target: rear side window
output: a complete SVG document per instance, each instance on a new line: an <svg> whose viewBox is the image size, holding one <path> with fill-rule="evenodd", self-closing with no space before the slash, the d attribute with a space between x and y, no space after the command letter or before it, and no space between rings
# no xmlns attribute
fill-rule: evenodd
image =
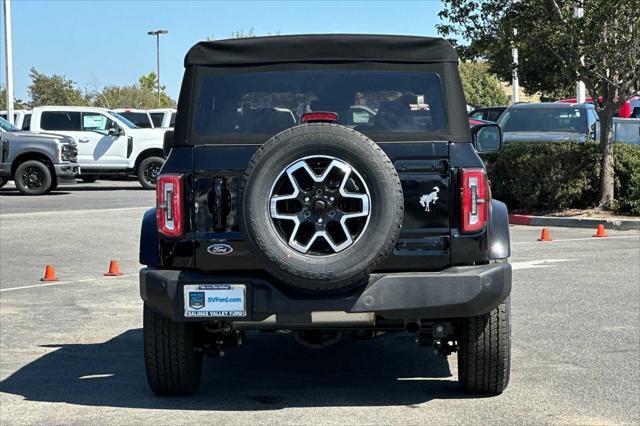
<svg viewBox="0 0 640 426"><path fill-rule="evenodd" d="M149 128L153 127L150 119L147 113L139 112L120 112L119 114L127 119L133 123L138 127L143 128Z"/></svg>
<svg viewBox="0 0 640 426"><path fill-rule="evenodd" d="M625 120L623 121L614 122L614 133L613 137L615 142L622 142L632 144L640 144L640 120Z"/></svg>
<svg viewBox="0 0 640 426"><path fill-rule="evenodd" d="M44 111L41 115L41 128L45 130L70 131L81 131L81 113L73 111Z"/></svg>
<svg viewBox="0 0 640 426"><path fill-rule="evenodd" d="M585 110L577 108L565 108L543 107L541 108L518 108L508 109L500 119L500 124L504 132L520 132L535 131L558 132L587 133L587 122Z"/></svg>
<svg viewBox="0 0 640 426"><path fill-rule="evenodd" d="M25 114L23 119L22 128L24 130L30 130L31 114L32 113L29 113Z"/></svg>
<svg viewBox="0 0 640 426"><path fill-rule="evenodd" d="M227 75L219 74L204 76L200 82L194 128L196 135L218 137L222 141L229 136L238 136L254 142L263 142L269 137L287 128L297 125L304 113L318 111L338 113L338 123L355 129L370 136L375 140L384 140L385 135L426 135L446 130L447 119L440 79L436 73L419 72L332 70L328 71L298 71L250 73Z"/></svg>
<svg viewBox="0 0 640 426"><path fill-rule="evenodd" d="M490 121L497 122L504 110L497 109L493 109L488 111L486 119Z"/></svg>
<svg viewBox="0 0 640 426"><path fill-rule="evenodd" d="M170 127L175 127L176 115L176 114L174 111L172 114L171 112L170 123Z"/></svg>
<svg viewBox="0 0 640 426"><path fill-rule="evenodd" d="M151 112L149 114L155 127L161 127L164 115L164 113L160 112Z"/></svg>

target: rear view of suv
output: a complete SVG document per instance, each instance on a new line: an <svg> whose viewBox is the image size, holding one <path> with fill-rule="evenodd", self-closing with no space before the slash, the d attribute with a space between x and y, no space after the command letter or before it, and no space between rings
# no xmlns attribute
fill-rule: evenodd
<svg viewBox="0 0 640 426"><path fill-rule="evenodd" d="M501 148L501 129L494 123L479 124L470 131L455 51L446 40L420 37L349 35L316 35L254 38L197 43L187 54L175 130L166 134L165 146L168 156L157 182L157 207L144 213L140 246L140 291L144 304L144 344L147 379L157 395L185 395L199 387L203 355L217 356L251 330L288 330L305 346L319 349L338 342L342 336L374 337L385 332L407 332L445 356L457 351L459 378L464 390L499 395L508 385L510 358L510 305L511 275L507 210L504 204L492 199L488 179L476 148L491 151Z"/></svg>

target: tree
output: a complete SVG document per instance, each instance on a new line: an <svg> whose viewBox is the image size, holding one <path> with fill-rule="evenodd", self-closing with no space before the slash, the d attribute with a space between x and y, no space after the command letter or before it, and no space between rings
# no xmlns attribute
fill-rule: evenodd
<svg viewBox="0 0 640 426"><path fill-rule="evenodd" d="M161 107L175 107L176 102L164 92L166 86L161 86L160 106L158 105L157 94L157 78L155 72L151 72L140 77L138 85L120 86L112 85L104 87L102 90L94 92L92 96L94 105L106 108L117 108L122 107L146 109Z"/></svg>
<svg viewBox="0 0 640 426"><path fill-rule="evenodd" d="M497 78L489 72L489 68L486 63L472 62L462 62L459 67L463 88L467 102L476 108L500 105L507 105L508 99L501 87Z"/></svg>
<svg viewBox="0 0 640 426"><path fill-rule="evenodd" d="M7 108L6 98L7 92L5 87L4 86L0 86L0 110L6 110ZM21 109L28 108L28 104L20 99L14 98L14 109Z"/></svg>
<svg viewBox="0 0 640 426"><path fill-rule="evenodd" d="M599 207L606 209L612 208L614 201L614 175L613 142L611 138L612 118L615 112L626 100L640 89L640 10L636 0L583 0L584 14L578 17L574 10L581 0L531 0L516 2L509 0L444 0L444 8L439 15L446 22L438 26L439 33L452 39L463 57L485 57L491 64L491 69L503 78L510 75L512 70L509 51L514 44L519 50L520 61L518 72L522 83L529 93L538 90L549 93L568 94L578 77L584 82L590 96L594 99L600 122L601 169L599 195ZM462 45L455 37L472 41Z"/></svg>
<svg viewBox="0 0 640 426"><path fill-rule="evenodd" d="M147 74L140 76L139 80L138 80L140 87L147 90L156 91L158 87L158 81L157 76L155 72L151 72ZM166 86L160 86L161 93L165 91Z"/></svg>
<svg viewBox="0 0 640 426"><path fill-rule="evenodd" d="M233 39L242 38L251 38L256 37L253 27L246 31L243 29L238 30L231 33L230 38L235 38Z"/></svg>
<svg viewBox="0 0 640 426"><path fill-rule="evenodd" d="M59 105L63 106L70 105L88 105L89 101L88 97L83 95L81 91L76 87L76 83L62 75L54 74L50 76L43 73L38 72L35 68L31 68L30 72L31 84L27 87L31 98L31 106L34 107L46 105Z"/></svg>

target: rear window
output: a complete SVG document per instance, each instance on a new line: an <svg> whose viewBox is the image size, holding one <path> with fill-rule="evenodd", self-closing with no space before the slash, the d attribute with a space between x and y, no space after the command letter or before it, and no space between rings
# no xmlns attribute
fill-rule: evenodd
<svg viewBox="0 0 640 426"><path fill-rule="evenodd" d="M199 136L217 137L222 141L227 137L237 136L256 142L263 142L272 135L300 123L300 118L305 112L320 111L330 111L338 114L338 123L355 129L377 140L384 140L387 135L424 135L441 132L447 128L447 119L440 79L437 74L424 72L366 71L299 71L250 73L227 75L210 75L201 79L194 126L195 133Z"/></svg>
<svg viewBox="0 0 640 426"><path fill-rule="evenodd" d="M615 142L622 142L632 144L640 144L640 120L632 120L628 119L630 120L618 121L613 123L614 132L613 137Z"/></svg>
<svg viewBox="0 0 640 426"><path fill-rule="evenodd" d="M155 127L161 127L164 115L164 113L162 112L151 112L149 114L152 120Z"/></svg>
<svg viewBox="0 0 640 426"><path fill-rule="evenodd" d="M547 107L545 108L519 108L507 109L500 119L499 122L504 132L528 132L526 131L566 132L587 133L587 125L586 110L578 108L555 108Z"/></svg>
<svg viewBox="0 0 640 426"><path fill-rule="evenodd" d="M127 119L138 127L143 128L153 128L152 122L151 122L147 113L141 112L128 112L120 112L119 114Z"/></svg>

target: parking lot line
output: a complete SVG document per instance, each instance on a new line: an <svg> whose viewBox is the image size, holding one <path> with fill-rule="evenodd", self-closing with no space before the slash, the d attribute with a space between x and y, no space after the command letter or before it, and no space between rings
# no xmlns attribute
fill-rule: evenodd
<svg viewBox="0 0 640 426"><path fill-rule="evenodd" d="M40 284L7 288L3 289L0 289L0 292L13 291L18 290L44 287L53 286L59 286L64 284L68 284L88 282L97 281L99 278L89 278L87 279L83 279L71 281L63 281ZM100 279L109 280L128 277L136 276L139 274L127 274L120 276L116 277L102 278Z"/></svg>
<svg viewBox="0 0 640 426"><path fill-rule="evenodd" d="M599 241L615 239L632 239L630 238L640 239L640 234L636 235L620 236L611 236L603 238L587 237L581 238L559 239L554 239L545 243L563 242L576 241ZM536 244L540 244L540 242L536 240L537 241L525 241L511 242L511 244L529 244L533 243Z"/></svg>
<svg viewBox="0 0 640 426"><path fill-rule="evenodd" d="M0 214L0 217L4 218L9 217L22 217L43 216L47 216L57 214L81 213L85 214L88 212L100 212L123 211L142 211L151 208L151 205L146 207L129 207L119 208L97 209L71 210L66 210L46 211L40 212L20 213L16 213Z"/></svg>

